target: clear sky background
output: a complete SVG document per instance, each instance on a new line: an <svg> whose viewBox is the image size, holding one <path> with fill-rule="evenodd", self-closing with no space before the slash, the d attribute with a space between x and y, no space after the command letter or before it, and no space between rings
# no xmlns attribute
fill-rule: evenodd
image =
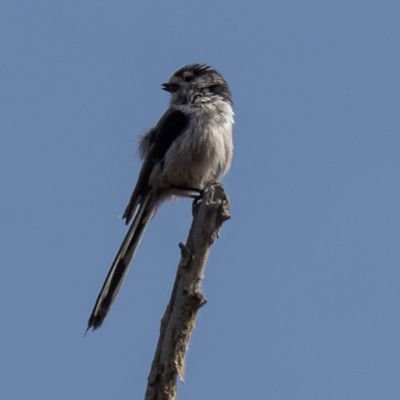
<svg viewBox="0 0 400 400"><path fill-rule="evenodd" d="M185 383L179 385L178 399L370 400L400 398L400 45L400 3L394 0L222 1L106 1L2 0L0 7L0 244L0 399L27 399L142 399L159 331L159 323L169 297L179 256L178 242L185 240L191 220L191 204L187 199L162 206L147 232L119 296L102 328L83 337L86 322L108 268L126 229L120 217L132 190L140 164L135 152L137 137L155 123L168 104L168 95L159 88L179 66L194 62L206 62L218 69L231 85L236 111L234 163L224 182L231 199L232 219L226 223L211 253L203 286L209 304L201 309L188 354Z"/></svg>

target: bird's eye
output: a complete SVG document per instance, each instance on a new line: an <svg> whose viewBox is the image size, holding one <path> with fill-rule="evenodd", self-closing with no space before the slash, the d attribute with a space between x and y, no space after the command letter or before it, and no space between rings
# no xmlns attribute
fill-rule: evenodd
<svg viewBox="0 0 400 400"><path fill-rule="evenodd" d="M187 72L187 74L186 72L183 76L183 80L186 82L189 82L193 80L194 76L192 73Z"/></svg>

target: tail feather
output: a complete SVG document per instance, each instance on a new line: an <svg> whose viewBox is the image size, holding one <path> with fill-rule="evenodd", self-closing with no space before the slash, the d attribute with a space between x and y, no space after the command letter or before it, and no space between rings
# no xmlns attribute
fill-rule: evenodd
<svg viewBox="0 0 400 400"><path fill-rule="evenodd" d="M101 325L105 318L120 288L131 261L139 244L146 227L154 212L154 207L148 194L143 200L125 237L118 251L110 268L101 290L98 296L94 307L88 321L88 326L87 330L91 329L95 330Z"/></svg>

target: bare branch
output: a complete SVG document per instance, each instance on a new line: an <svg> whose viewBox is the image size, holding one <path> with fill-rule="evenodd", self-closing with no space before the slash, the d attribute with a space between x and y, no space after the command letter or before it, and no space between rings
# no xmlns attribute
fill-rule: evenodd
<svg viewBox="0 0 400 400"><path fill-rule="evenodd" d="M206 301L201 291L201 282L203 278L210 247L217 236L219 229L224 221L230 218L229 211L229 201L221 184L213 184L205 189L203 196L199 200L195 200L193 206L193 221L186 244L180 243L181 257L169 303L161 321L160 334L149 377L145 400L173 400L176 394L177 378L183 379L185 359L191 334L194 327L197 311Z"/></svg>

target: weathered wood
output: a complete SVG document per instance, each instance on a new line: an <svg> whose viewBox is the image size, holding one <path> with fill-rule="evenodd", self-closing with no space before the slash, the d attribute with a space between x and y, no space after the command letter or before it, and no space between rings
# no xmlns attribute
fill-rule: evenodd
<svg viewBox="0 0 400 400"><path fill-rule="evenodd" d="M186 244L180 243L181 257L169 303L161 321L160 334L149 377L145 400L173 400L176 394L178 377L183 380L185 359L191 334L194 327L197 311L206 301L201 291L201 285L210 247L217 236L222 223L229 218L229 201L221 184L211 184L204 192L200 199L194 201L193 210L193 220Z"/></svg>

